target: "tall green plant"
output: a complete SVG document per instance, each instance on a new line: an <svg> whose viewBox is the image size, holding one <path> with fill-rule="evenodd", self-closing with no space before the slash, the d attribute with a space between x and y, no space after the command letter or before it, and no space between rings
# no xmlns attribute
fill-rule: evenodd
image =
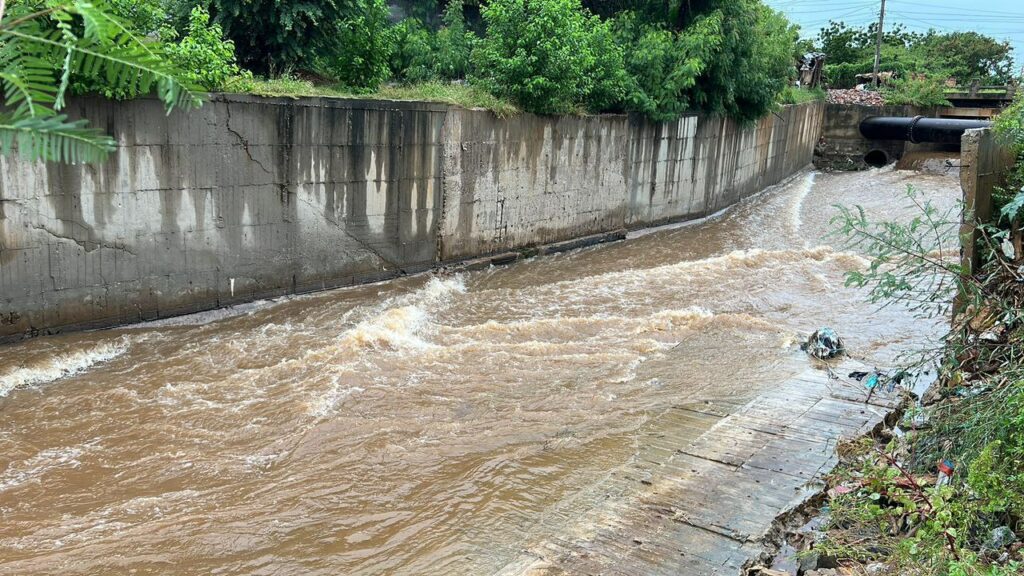
<svg viewBox="0 0 1024 576"><path fill-rule="evenodd" d="M62 112L73 75L102 75L111 86L133 93L146 93L154 89L168 108L198 105L200 100L179 77L179 70L169 63L159 42L139 37L114 15L104 0L37 1L21 2L8 7L0 0L0 87L3 91L4 108L0 110L0 154L10 154L15 147L25 159L39 159L74 163L101 161L114 149L115 141L97 129L90 128L85 120L71 120Z"/></svg>
<svg viewBox="0 0 1024 576"><path fill-rule="evenodd" d="M904 78L893 81L889 86L882 89L882 93L885 98L886 103L894 105L908 105L920 107L951 106L945 95L945 88L942 82L937 78Z"/></svg>
<svg viewBox="0 0 1024 576"><path fill-rule="evenodd" d="M797 30L779 13L767 7L757 0L723 0L712 4L721 23L719 30L718 45L713 55L707 59L707 66L698 79L692 96L699 109L709 113L726 115L742 122L751 121L768 113L775 104L777 97L796 73L792 57L798 36ZM684 32L693 35L692 26Z"/></svg>
<svg viewBox="0 0 1024 576"><path fill-rule="evenodd" d="M483 17L487 26L486 35L473 52L474 80L500 96L511 98L526 110L542 114L570 113L589 106L608 107L624 95L626 82L622 50L613 40L608 23L586 12L577 0L493 0L483 8Z"/></svg>
<svg viewBox="0 0 1024 576"><path fill-rule="evenodd" d="M222 30L219 24L211 24L209 14L203 7L195 6L191 13L186 34L177 42L167 44L167 52L172 61L180 67L183 77L189 82L208 90L224 90L235 79L251 79L251 73L240 68L235 59L235 50L233 42L224 39ZM176 34L173 30L165 28L160 36L165 40L173 40Z"/></svg>
<svg viewBox="0 0 1024 576"><path fill-rule="evenodd" d="M675 32L660 25L645 24L634 14L628 13L619 17L616 23L616 30L620 43L630 47L626 52L625 63L631 81L625 104L628 110L638 112L655 121L670 121L693 109L695 104L692 92L700 75L708 67L708 62L721 44L721 19L717 14L704 17L693 23L685 33Z"/></svg>
<svg viewBox="0 0 1024 576"><path fill-rule="evenodd" d="M594 61L594 54L587 48L588 24L578 0L493 0L483 7L483 17L487 27L486 36L473 55L477 74L476 79L494 93L511 98L528 111L544 114L571 113L581 104L593 83L587 73Z"/></svg>
<svg viewBox="0 0 1024 576"><path fill-rule="evenodd" d="M450 0L444 12L443 19L443 26L434 34L433 47L435 54L434 72L437 78L448 80L462 79L466 77L469 71L471 53L477 39L471 31L467 30L463 14L463 0Z"/></svg>
<svg viewBox="0 0 1024 576"><path fill-rule="evenodd" d="M316 59L330 53L336 44L338 30L335 24L353 16L354 2L347 0L208 0L211 14L216 22L222 25L227 36L234 42L239 59L243 66L259 74L277 75L290 72L298 68L310 67Z"/></svg>
<svg viewBox="0 0 1024 576"><path fill-rule="evenodd" d="M388 20L389 14L385 0L354 0L351 8L344 18L331 24L321 24L336 29L334 37L322 47L321 54L316 60L316 68L345 85L356 89L374 89L390 77L389 62L396 47L396 35Z"/></svg>

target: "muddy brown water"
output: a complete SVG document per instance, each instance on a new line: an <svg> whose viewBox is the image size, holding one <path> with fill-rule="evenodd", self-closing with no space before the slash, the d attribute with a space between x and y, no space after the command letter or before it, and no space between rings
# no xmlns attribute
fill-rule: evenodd
<svg viewBox="0 0 1024 576"><path fill-rule="evenodd" d="M637 455L639 437L665 425L658 417L672 405L707 403L736 406L808 366L796 344L800 335L824 324L837 328L857 356L884 367L898 354L935 336L942 327L895 307L876 309L843 284L843 273L865 262L826 236L836 202L864 205L869 214L910 217L903 191L910 182L939 204L951 206L959 194L954 177L882 170L856 174L805 174L704 222L643 234L623 242L471 273L415 277L119 329L44 338L0 348L0 574L485 574L497 572L529 547L565 532L588 513L608 504L601 482Z"/></svg>

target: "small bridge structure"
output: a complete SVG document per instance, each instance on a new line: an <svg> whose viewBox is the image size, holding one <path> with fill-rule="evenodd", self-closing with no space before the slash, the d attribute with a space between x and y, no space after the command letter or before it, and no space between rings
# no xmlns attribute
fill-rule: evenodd
<svg viewBox="0 0 1024 576"><path fill-rule="evenodd" d="M1015 85L991 86L982 85L977 81L968 86L957 86L946 89L945 97L952 104L951 108L942 109L938 114L943 117L954 118L992 118L1002 109L1010 105L1021 88Z"/></svg>

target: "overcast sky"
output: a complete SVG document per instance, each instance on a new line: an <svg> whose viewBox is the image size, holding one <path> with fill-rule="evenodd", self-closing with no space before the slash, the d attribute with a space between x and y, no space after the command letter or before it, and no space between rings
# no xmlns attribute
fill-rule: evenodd
<svg viewBox="0 0 1024 576"><path fill-rule="evenodd" d="M1009 40L1015 47L1014 54L1017 71L1024 63L1024 0L886 0L885 29L898 22L915 31L924 31L931 28L941 31L975 31L986 34L1001 40ZM877 20L881 0L764 0L767 4L786 13L791 20L801 25L804 37L812 37L832 19L852 24L861 25Z"/></svg>

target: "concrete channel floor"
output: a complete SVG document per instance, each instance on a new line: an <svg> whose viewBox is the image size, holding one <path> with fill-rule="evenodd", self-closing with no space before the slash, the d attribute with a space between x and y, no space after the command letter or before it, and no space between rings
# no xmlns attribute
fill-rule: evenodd
<svg viewBox="0 0 1024 576"><path fill-rule="evenodd" d="M841 441L866 434L898 404L898 392L876 392L868 404L866 387L845 377L850 371L864 368L851 360L832 367L832 376L824 369L810 368L735 410L723 411L711 406L676 406L668 416L677 420L679 437L644 438L645 447L630 467L614 475L610 482L622 488L639 482L645 486L637 495L621 499L580 521L575 532L533 548L498 573L502 576L609 575L738 575L746 561L757 558L775 518L821 490L823 477L837 465L836 447ZM695 437L686 435L688 429L705 430ZM608 494L616 492L615 486L607 486Z"/></svg>

